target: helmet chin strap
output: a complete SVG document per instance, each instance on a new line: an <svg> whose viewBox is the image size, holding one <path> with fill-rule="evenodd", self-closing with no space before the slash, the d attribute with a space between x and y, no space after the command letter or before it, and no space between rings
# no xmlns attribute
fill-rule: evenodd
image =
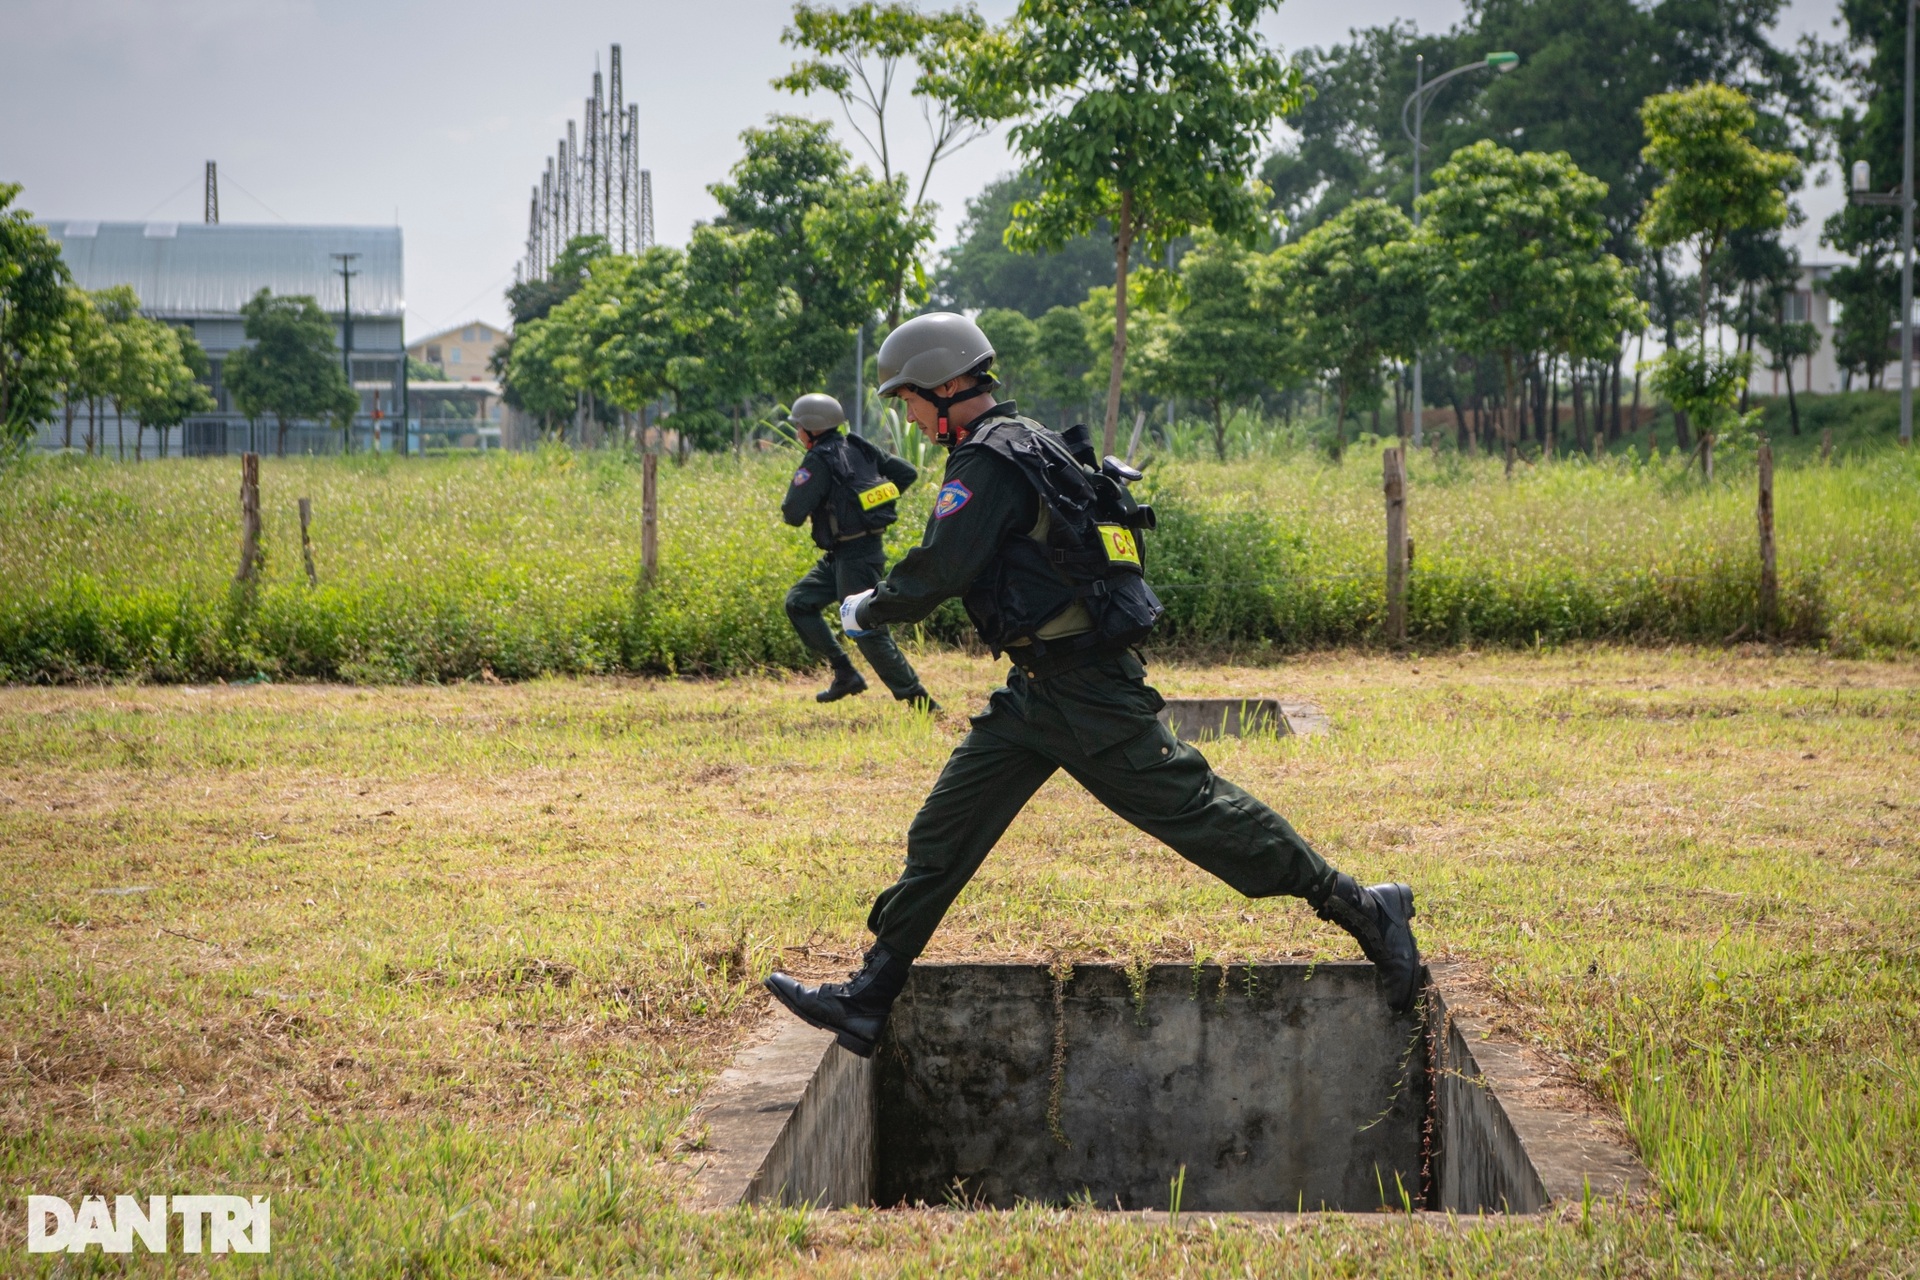
<svg viewBox="0 0 1920 1280"><path fill-rule="evenodd" d="M935 406L938 416L935 437L936 443L942 446L950 447L956 443L954 430L949 423L949 411L953 405L984 395L990 395L997 391L1000 385L991 374L981 374L981 380L975 386L952 396L940 396L930 390L916 388L917 394Z"/></svg>

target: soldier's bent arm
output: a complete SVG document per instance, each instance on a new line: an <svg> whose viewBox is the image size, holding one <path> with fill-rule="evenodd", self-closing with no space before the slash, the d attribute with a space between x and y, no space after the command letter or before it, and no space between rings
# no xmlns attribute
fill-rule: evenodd
<svg viewBox="0 0 1920 1280"><path fill-rule="evenodd" d="M783 499L781 513L786 524L797 527L804 523L827 496L831 483L828 467L810 450L796 471Z"/></svg>
<svg viewBox="0 0 1920 1280"><path fill-rule="evenodd" d="M880 452L878 459L879 468L884 478L893 483L904 493L918 479L918 472L912 464L894 455Z"/></svg>
<svg viewBox="0 0 1920 1280"><path fill-rule="evenodd" d="M960 595L991 562L1007 537L1029 531L1038 518L1038 497L1014 466L982 448L973 448L952 457L921 544L906 553L859 612L862 623L873 626L917 622L946 600Z"/></svg>

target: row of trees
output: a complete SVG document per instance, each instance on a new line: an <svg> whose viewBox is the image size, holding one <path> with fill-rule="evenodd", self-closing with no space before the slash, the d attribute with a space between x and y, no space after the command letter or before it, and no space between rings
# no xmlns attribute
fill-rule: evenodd
<svg viewBox="0 0 1920 1280"><path fill-rule="evenodd" d="M1577 143L1617 177L1599 180L1567 149L1511 148L1484 137L1453 145L1464 103L1436 104L1434 132L1454 156L1433 175L1418 237L1402 207L1405 152L1368 129L1393 93L1387 66L1422 42L1400 26L1360 36L1353 48L1283 63L1256 33L1268 1L1117 7L1086 0L1027 0L1005 24L863 1L841 11L800 4L786 39L810 55L777 85L836 96L880 171L856 164L819 123L783 116L745 135L746 155L714 190L723 216L695 230L688 248L615 259L591 238L576 242L551 278L515 288L516 341L501 365L511 399L553 425L585 416L634 425L651 405L666 403L685 436L706 444L845 364L850 331L877 316L891 323L926 299L978 307L1009 286L1051 306L988 307L983 314L1019 390L1062 408L1102 405L1106 448L1113 449L1121 400L1129 392L1205 403L1220 449L1233 405L1317 386L1333 401L1337 449L1354 402L1377 406L1383 372L1426 351L1442 398L1490 404L1510 460L1526 417L1553 430L1561 374L1570 381L1583 446L1608 397L1617 429L1627 342L1653 315L1669 348L1654 383L1700 434L1703 463L1745 393L1742 358L1710 349L1709 333L1737 315L1742 342L1786 359L1810 347L1810 326L1786 323L1794 269L1771 235L1786 222L1815 99L1803 60L1781 56L1761 34L1778 4L1753 0L1731 24L1682 4L1606 7L1582 19L1574 44L1548 20L1563 0L1480 5L1455 43L1499 32L1546 63L1530 77L1593 78L1570 54L1646 62L1612 89L1603 117L1632 117L1632 160L1621 160L1619 131L1561 93L1549 98L1579 121L1531 118L1532 132ZM924 194L933 167L994 122L1007 122L1023 171L985 191L937 289L919 265L933 222ZM889 136L889 94L908 83L929 125L927 159L913 184ZM1625 91L1685 72L1756 85L1758 98L1713 82L1629 99ZM1301 131L1254 179L1262 137L1277 114ZM1684 243L1703 269L1681 281L1671 251ZM1632 50L1587 44L1632 30ZM1328 106L1350 108L1338 146ZM1452 53L1430 39L1435 68Z"/></svg>
<svg viewBox="0 0 1920 1280"><path fill-rule="evenodd" d="M89 456L105 443L104 414L136 422L135 459L140 459L147 430L156 433L161 457L168 453L170 431L191 416L214 409L209 358L188 327L166 324L141 314L138 295L127 285L90 292L77 288L55 242L24 210L12 207L21 187L0 183L0 443L12 450L30 441L39 423L60 422L63 447L74 448L76 436ZM264 288L241 309L250 345L226 356L221 379L237 410L254 422L272 417L277 426L281 453L293 421L349 422L359 403L341 367L332 322L309 296L276 296ZM123 454L125 433L115 430Z"/></svg>
<svg viewBox="0 0 1920 1280"><path fill-rule="evenodd" d="M73 447L77 416L82 419L82 442L89 455L102 440L102 407L137 421L136 457L147 429L156 431L164 455L170 429L213 404L204 384L209 372L206 355L190 332L140 315L137 295L126 285L90 293L75 287L55 242L22 210L12 206L22 189L16 184L0 184L0 444L11 450L29 442L38 423L63 417L66 447Z"/></svg>

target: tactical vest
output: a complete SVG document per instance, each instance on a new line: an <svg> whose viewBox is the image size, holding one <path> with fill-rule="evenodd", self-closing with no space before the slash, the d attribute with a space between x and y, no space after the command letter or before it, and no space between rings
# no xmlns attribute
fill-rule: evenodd
<svg viewBox="0 0 1920 1280"><path fill-rule="evenodd" d="M831 491L813 521L814 540L822 549L831 549L839 543L879 532L897 520L898 486L880 474L877 449L865 440L837 432L814 446L812 451L825 463L832 479Z"/></svg>
<svg viewBox="0 0 1920 1280"><path fill-rule="evenodd" d="M1008 538L996 557L963 594L962 602L978 633L997 655L1015 642L1028 641L1021 651L1038 657L1050 651L1123 648L1146 638L1164 610L1145 580L1143 531L1154 527L1153 510L1136 502L1127 490L1125 469L1113 462L1094 468L1091 448L1076 437L1077 450L1062 436L1027 418L1005 417L982 422L959 448L985 448L1014 464L1036 492L1049 515L1044 543L1024 534ZM1038 631L1077 602L1084 605L1093 625L1088 632L1049 641L1039 640Z"/></svg>

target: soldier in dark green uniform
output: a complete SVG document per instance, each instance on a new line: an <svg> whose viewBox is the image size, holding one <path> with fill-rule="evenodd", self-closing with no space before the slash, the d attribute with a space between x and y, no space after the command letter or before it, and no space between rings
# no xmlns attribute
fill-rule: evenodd
<svg viewBox="0 0 1920 1280"><path fill-rule="evenodd" d="M867 685L821 616L822 609L875 586L886 572L882 531L896 519L896 498L918 478L915 467L840 429L847 420L837 399L816 392L798 398L788 415L807 451L781 503L783 520L794 527L811 520L813 540L824 552L812 570L788 592L784 605L794 628L808 648L828 660L834 673L830 686L815 696L823 704L866 691ZM883 626L851 637L895 698L930 712L939 709Z"/></svg>
<svg viewBox="0 0 1920 1280"><path fill-rule="evenodd" d="M889 335L878 356L882 393L899 396L922 431L950 450L944 480L921 545L908 553L876 589L844 600L841 619L847 634L924 617L942 601L959 595L983 639L1015 665L951 758L910 827L904 872L876 901L867 921L877 940L850 981L811 987L776 971L766 985L791 1011L860 1055L870 1055L908 972L950 905L1033 793L1062 768L1113 811L1250 897L1297 896L1354 937L1374 964L1391 1005L1407 1010L1417 994L1421 964L1412 931L1413 893L1405 884L1364 887L1327 864L1274 810L1212 771L1202 755L1155 718L1163 703L1131 648L1160 612L1143 574L1136 531L1152 526L1123 493L1127 470L1112 458L1096 470L1089 446L1074 453L1063 438L992 399L991 347L977 326L962 316L936 313L911 319Z"/></svg>

